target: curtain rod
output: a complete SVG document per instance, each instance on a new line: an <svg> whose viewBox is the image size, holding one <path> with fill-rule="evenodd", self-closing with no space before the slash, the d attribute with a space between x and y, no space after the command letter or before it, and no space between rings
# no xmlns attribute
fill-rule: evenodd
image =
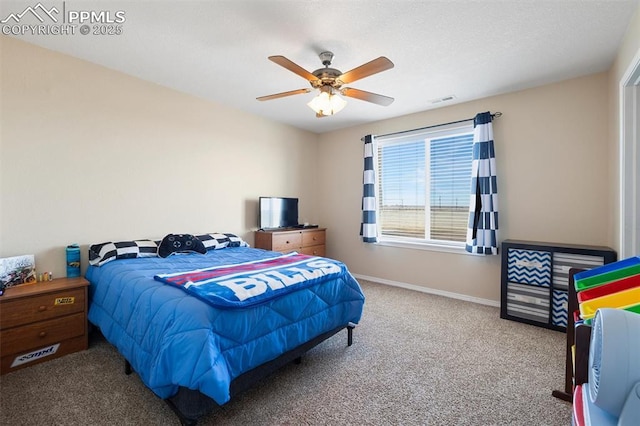
<svg viewBox="0 0 640 426"><path fill-rule="evenodd" d="M475 117L471 118L455 121L428 126L414 129L395 132L390 133L381 135L377 135L377 137L383 137L395 135L428 129L443 126L471 121L475 119ZM502 112L497 112L491 115L492 119L502 116Z"/></svg>

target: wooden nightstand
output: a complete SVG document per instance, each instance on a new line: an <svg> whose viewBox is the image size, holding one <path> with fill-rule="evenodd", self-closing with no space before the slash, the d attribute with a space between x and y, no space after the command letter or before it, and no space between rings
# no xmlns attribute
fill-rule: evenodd
<svg viewBox="0 0 640 426"><path fill-rule="evenodd" d="M0 298L0 375L88 348L87 306L88 302L88 281L81 277L56 279L50 282L44 282L22 285L8 288Z"/></svg>

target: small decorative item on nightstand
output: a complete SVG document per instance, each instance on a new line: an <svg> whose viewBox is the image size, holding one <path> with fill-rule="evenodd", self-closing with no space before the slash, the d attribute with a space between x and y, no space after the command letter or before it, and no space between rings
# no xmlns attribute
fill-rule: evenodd
<svg viewBox="0 0 640 426"><path fill-rule="evenodd" d="M33 283L37 282L37 276L35 268L35 259L34 255L23 255L0 259L0 296L5 289L17 285L28 283Z"/></svg>
<svg viewBox="0 0 640 426"><path fill-rule="evenodd" d="M67 271L67 277L80 277L80 249L78 244L73 244L66 247L66 251Z"/></svg>

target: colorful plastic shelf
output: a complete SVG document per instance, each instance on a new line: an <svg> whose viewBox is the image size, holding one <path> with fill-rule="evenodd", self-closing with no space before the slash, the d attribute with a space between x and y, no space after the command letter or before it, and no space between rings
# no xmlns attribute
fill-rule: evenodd
<svg viewBox="0 0 640 426"><path fill-rule="evenodd" d="M640 274L640 257L633 257L621 261L615 262L586 271L574 275L575 290L579 292L591 288L599 286L631 276Z"/></svg>
<svg viewBox="0 0 640 426"><path fill-rule="evenodd" d="M633 308L637 305L640 305L640 287L623 291L597 298L584 302L579 305L581 319L589 319L595 316L597 309L602 308L615 308L622 309Z"/></svg>
<svg viewBox="0 0 640 426"><path fill-rule="evenodd" d="M586 301L622 291L640 287L640 274L639 274L608 283L607 284L580 291L577 295L578 302L582 303Z"/></svg>

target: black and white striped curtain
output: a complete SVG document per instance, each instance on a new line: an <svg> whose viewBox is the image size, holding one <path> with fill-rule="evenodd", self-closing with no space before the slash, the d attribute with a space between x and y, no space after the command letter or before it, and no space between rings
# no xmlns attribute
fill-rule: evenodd
<svg viewBox="0 0 640 426"><path fill-rule="evenodd" d="M360 233L364 242L369 243L373 243L377 242L377 230L376 217L377 205L375 188L376 184L375 179L375 155L376 157L375 138L372 134L364 137L364 161L363 184L362 213L362 219Z"/></svg>
<svg viewBox="0 0 640 426"><path fill-rule="evenodd" d="M466 242L466 251L479 254L498 255L498 241L497 237L498 225L498 215L497 184L495 154L492 125L492 117L490 112L478 113L474 120L474 129L470 208Z"/></svg>

